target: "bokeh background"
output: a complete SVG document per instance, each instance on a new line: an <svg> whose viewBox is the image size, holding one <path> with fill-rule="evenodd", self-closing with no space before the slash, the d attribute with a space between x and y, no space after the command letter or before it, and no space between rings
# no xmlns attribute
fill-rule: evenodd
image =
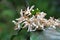
<svg viewBox="0 0 60 40"><path fill-rule="evenodd" d="M14 29L14 23L13 25L12 20L14 20L20 16L19 13L21 8L22 9L26 9L28 5L29 6L35 5L35 8L38 8L42 13L42 11L46 13L47 13L46 19L47 18L49 18L51 16L55 18L60 18L60 0L0 0L0 40L30 40L29 36L30 37L29 35L31 34L29 32L28 34L26 30L16 31ZM34 39L34 38L33 37L33 39Z"/></svg>

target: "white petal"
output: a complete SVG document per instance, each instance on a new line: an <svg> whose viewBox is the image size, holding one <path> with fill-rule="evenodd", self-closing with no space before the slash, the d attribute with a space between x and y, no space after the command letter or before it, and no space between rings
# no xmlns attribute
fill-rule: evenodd
<svg viewBox="0 0 60 40"><path fill-rule="evenodd" d="M39 26L42 27L40 28L44 29L44 25L43 24Z"/></svg>
<svg viewBox="0 0 60 40"><path fill-rule="evenodd" d="M35 26L38 26L34 23L31 23Z"/></svg>
<svg viewBox="0 0 60 40"><path fill-rule="evenodd" d="M15 24L16 24L16 21L13 20L12 22Z"/></svg>
<svg viewBox="0 0 60 40"><path fill-rule="evenodd" d="M23 12L21 8L21 10L20 15L23 16Z"/></svg>
<svg viewBox="0 0 60 40"><path fill-rule="evenodd" d="M40 25L39 19L38 21L38 25Z"/></svg>
<svg viewBox="0 0 60 40"><path fill-rule="evenodd" d="M17 24L17 28L13 29L16 30L20 30L21 26L20 28L20 24Z"/></svg>
<svg viewBox="0 0 60 40"><path fill-rule="evenodd" d="M42 17L39 15L37 15L37 19L40 19Z"/></svg>
<svg viewBox="0 0 60 40"><path fill-rule="evenodd" d="M19 23L18 25L18 29L20 29L21 28Z"/></svg>
<svg viewBox="0 0 60 40"><path fill-rule="evenodd" d="M42 18L46 16L46 13L42 12L41 11L40 15Z"/></svg>
<svg viewBox="0 0 60 40"><path fill-rule="evenodd" d="M30 11L34 8L34 4L32 7L31 5Z"/></svg>
<svg viewBox="0 0 60 40"><path fill-rule="evenodd" d="M57 28L53 25L50 25L50 27L55 29Z"/></svg>
<svg viewBox="0 0 60 40"><path fill-rule="evenodd" d="M31 15L31 12L29 12L29 15Z"/></svg>
<svg viewBox="0 0 60 40"><path fill-rule="evenodd" d="M29 9L29 5L27 8L27 12Z"/></svg>
<svg viewBox="0 0 60 40"><path fill-rule="evenodd" d="M20 20L20 18L19 18L15 20Z"/></svg>
<svg viewBox="0 0 60 40"><path fill-rule="evenodd" d="M54 29L57 29L55 28L57 27L53 26Z"/></svg>
<svg viewBox="0 0 60 40"><path fill-rule="evenodd" d="M31 31L31 28L29 24L27 32Z"/></svg>
<svg viewBox="0 0 60 40"><path fill-rule="evenodd" d="M23 28L26 28L27 26L27 24L25 24Z"/></svg>
<svg viewBox="0 0 60 40"><path fill-rule="evenodd" d="M28 11L26 11L25 14L28 14Z"/></svg>
<svg viewBox="0 0 60 40"><path fill-rule="evenodd" d="M18 28L13 29L16 30L18 30Z"/></svg>

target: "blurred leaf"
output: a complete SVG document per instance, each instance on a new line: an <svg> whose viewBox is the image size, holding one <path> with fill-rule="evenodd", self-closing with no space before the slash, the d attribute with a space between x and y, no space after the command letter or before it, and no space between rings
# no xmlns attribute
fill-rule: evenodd
<svg viewBox="0 0 60 40"><path fill-rule="evenodd" d="M47 30L43 31L31 32L30 36L30 40L60 40L60 31L50 28L51 29L45 29ZM57 27L57 29L58 29L58 28ZM59 29L60 29L60 28L59 27Z"/></svg>
<svg viewBox="0 0 60 40"><path fill-rule="evenodd" d="M0 23L0 30L1 28L0 35L0 39L3 40L9 40L11 36L11 34L10 36L8 31L10 30L7 29L7 25L3 23Z"/></svg>
<svg viewBox="0 0 60 40"><path fill-rule="evenodd" d="M1 20L12 21L14 18L16 14L15 11L11 10L4 10L1 15Z"/></svg>
<svg viewBox="0 0 60 40"><path fill-rule="evenodd" d="M5 5L1 3L0 4L0 11L4 9L7 9L6 5Z"/></svg>
<svg viewBox="0 0 60 40"><path fill-rule="evenodd" d="M26 40L28 36L27 34L29 34L25 31L27 30L22 30L18 33L19 34L15 36L12 40Z"/></svg>

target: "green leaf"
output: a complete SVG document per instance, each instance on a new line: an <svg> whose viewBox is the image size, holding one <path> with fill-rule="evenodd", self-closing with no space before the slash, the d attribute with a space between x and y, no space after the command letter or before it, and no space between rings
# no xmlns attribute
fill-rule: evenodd
<svg viewBox="0 0 60 40"><path fill-rule="evenodd" d="M7 25L3 23L0 23L0 39L3 40L9 40L11 36L11 35L8 31L10 30L7 29Z"/></svg>
<svg viewBox="0 0 60 40"><path fill-rule="evenodd" d="M41 31L31 32L30 39L31 40L60 40L60 31L57 31L60 30L60 28L56 28L59 29L57 30L51 28L48 29L44 30L46 31Z"/></svg>
<svg viewBox="0 0 60 40"><path fill-rule="evenodd" d="M9 21L13 20L16 14L15 11L9 9L7 10L3 10L1 16L1 20L2 20L5 19L3 20Z"/></svg>
<svg viewBox="0 0 60 40"><path fill-rule="evenodd" d="M19 32L18 33L16 36L14 36L12 40L27 40L28 35L26 34L28 34L26 30L22 30Z"/></svg>

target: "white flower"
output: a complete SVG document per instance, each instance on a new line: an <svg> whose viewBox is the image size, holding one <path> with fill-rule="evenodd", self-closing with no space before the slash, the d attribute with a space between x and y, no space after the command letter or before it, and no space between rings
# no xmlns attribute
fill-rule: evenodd
<svg viewBox="0 0 60 40"><path fill-rule="evenodd" d="M56 26L60 26L60 20L56 19L55 20L54 26L55 25Z"/></svg>
<svg viewBox="0 0 60 40"><path fill-rule="evenodd" d="M15 19L20 23L22 22L25 21L25 18L23 17L19 17L21 18Z"/></svg>
<svg viewBox="0 0 60 40"><path fill-rule="evenodd" d="M60 20L56 19L54 20L59 23L60 23Z"/></svg>
<svg viewBox="0 0 60 40"><path fill-rule="evenodd" d="M50 27L56 29L55 25L50 25Z"/></svg>
<svg viewBox="0 0 60 40"><path fill-rule="evenodd" d="M31 15L31 12L34 7L34 6L35 5L31 6L30 10L28 6L27 9L25 13L26 15L28 15L26 14Z"/></svg>
<svg viewBox="0 0 60 40"><path fill-rule="evenodd" d="M23 28L25 28L30 24L26 21L22 23L25 24Z"/></svg>
<svg viewBox="0 0 60 40"><path fill-rule="evenodd" d="M20 28L20 24L13 20L12 22L16 25L15 26L14 30L20 30L21 26Z"/></svg>
<svg viewBox="0 0 60 40"><path fill-rule="evenodd" d="M12 22L16 25L16 21L13 20Z"/></svg>
<svg viewBox="0 0 60 40"><path fill-rule="evenodd" d="M38 13L37 18L38 19L42 18L41 17Z"/></svg>
<svg viewBox="0 0 60 40"><path fill-rule="evenodd" d="M31 6L30 11L33 10L34 6L35 5Z"/></svg>
<svg viewBox="0 0 60 40"><path fill-rule="evenodd" d="M40 17L43 18L46 16L46 13L42 12L40 12Z"/></svg>
<svg viewBox="0 0 60 40"><path fill-rule="evenodd" d="M27 32L31 31L32 29L31 24L29 22L25 21L24 24L25 24L23 28L27 28L26 27L28 28Z"/></svg>
<svg viewBox="0 0 60 40"><path fill-rule="evenodd" d="M32 22L35 18L34 14L29 20Z"/></svg>
<svg viewBox="0 0 60 40"><path fill-rule="evenodd" d="M23 13L22 8L20 12L21 18L23 15Z"/></svg>
<svg viewBox="0 0 60 40"><path fill-rule="evenodd" d="M39 29L40 30L45 30L45 26L46 26L56 29L56 26L60 26L60 20L56 19L52 18L54 17L50 17L50 19L46 20L48 19L44 18L46 15L46 13L42 12L36 12L36 15L32 15L34 16L31 15L31 11L34 11L33 7L34 9L34 5L32 6L30 7L32 8L27 7L27 8L24 12L21 8L20 15L21 15L19 19L18 17L15 22L14 20L12 21L15 25L15 30L20 30L20 28L28 28L28 30L26 31L30 32L28 31L32 32L30 31L35 31ZM25 25L22 27L20 25L21 23ZM33 17L28 17L31 16L32 16ZM38 11L38 8L37 9ZM16 23L16 21L17 21L17 22Z"/></svg>
<svg viewBox="0 0 60 40"><path fill-rule="evenodd" d="M21 26L20 28L20 24L17 24L14 30L20 30Z"/></svg>

